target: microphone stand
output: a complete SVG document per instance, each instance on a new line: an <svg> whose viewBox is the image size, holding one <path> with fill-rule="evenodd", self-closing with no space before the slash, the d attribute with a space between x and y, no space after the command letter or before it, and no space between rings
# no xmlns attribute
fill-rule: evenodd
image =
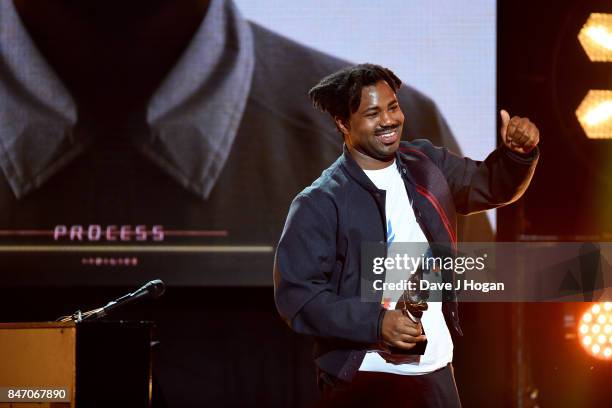
<svg viewBox="0 0 612 408"><path fill-rule="evenodd" d="M105 306L97 308L84 312L78 310L72 314L60 317L55 321L62 322L70 322L79 323L85 320L96 320L104 317L113 310L143 298L151 298L155 299L161 296L165 291L165 285L162 280L157 279L149 282L134 292L131 292L119 298L109 302Z"/></svg>

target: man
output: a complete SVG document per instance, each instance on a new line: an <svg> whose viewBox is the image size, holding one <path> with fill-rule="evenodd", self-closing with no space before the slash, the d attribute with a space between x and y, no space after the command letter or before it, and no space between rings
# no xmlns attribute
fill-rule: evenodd
<svg viewBox="0 0 612 408"><path fill-rule="evenodd" d="M527 118L512 117L502 110L501 145L482 162L460 157L423 139L400 143L404 119L397 97L401 82L390 70L376 65L362 64L341 70L321 80L309 93L315 106L331 115L344 140L344 152L313 184L302 191L292 203L277 250L275 264L275 298L280 314L296 332L316 337L315 354L325 401L334 406L381 406L382 402L399 406L444 407L460 405L451 366L453 346L449 328L461 335L456 304L451 293L443 304L430 302L419 324L400 310L387 310L378 302L366 302L360 296L361 270L361 244L367 242L390 242L391 228L396 241L442 243L456 246L456 213L469 214L501 206L517 200L527 187L537 164L539 131ZM425 355L413 362L395 359L392 353L376 353L387 346L409 351L427 338Z"/></svg>

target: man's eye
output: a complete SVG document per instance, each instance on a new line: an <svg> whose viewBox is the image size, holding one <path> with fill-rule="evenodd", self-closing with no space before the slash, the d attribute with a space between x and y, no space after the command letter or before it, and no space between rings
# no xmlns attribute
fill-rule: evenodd
<svg viewBox="0 0 612 408"><path fill-rule="evenodd" d="M390 107L389 110L392 111L392 112L397 110L398 109L398 105L394 105Z"/></svg>
<svg viewBox="0 0 612 408"><path fill-rule="evenodd" d="M377 112L374 112L366 114L366 117L368 117L372 118L377 116L378 114Z"/></svg>

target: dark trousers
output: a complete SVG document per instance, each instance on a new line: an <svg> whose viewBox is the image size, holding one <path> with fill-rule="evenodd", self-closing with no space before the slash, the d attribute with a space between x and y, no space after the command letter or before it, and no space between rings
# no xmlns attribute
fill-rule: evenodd
<svg viewBox="0 0 612 408"><path fill-rule="evenodd" d="M322 398L315 407L353 407L368 406L372 407L385 406L396 408L403 407L444 408L452 408L461 407L460 401L453 373L453 368L451 364L426 375L399 375L387 373L371 372L357 372L352 382L342 382L323 374L323 378L320 378L323 392Z"/></svg>

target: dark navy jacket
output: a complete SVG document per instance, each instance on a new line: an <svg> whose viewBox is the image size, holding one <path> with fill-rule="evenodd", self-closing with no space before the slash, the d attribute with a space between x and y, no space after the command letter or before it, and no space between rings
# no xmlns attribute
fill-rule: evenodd
<svg viewBox="0 0 612 408"><path fill-rule="evenodd" d="M277 250L274 271L276 304L280 314L296 332L315 337L315 357L319 369L349 382L360 366L369 345L381 342L381 325L384 309L379 302L364 302L361 298L361 244L365 242L386 242L385 191L377 189L350 155L345 147L344 152L313 184L305 189L293 200ZM537 148L528 156L517 155L504 146L497 148L482 162L460 157L443 148L434 147L428 140L421 139L402 143L396 155L396 163L403 178L415 215L429 242L446 244L456 248L456 213L469 214L509 204L519 198L528 186L538 159ZM447 324L460 334L456 302L447 297L443 309Z"/></svg>

